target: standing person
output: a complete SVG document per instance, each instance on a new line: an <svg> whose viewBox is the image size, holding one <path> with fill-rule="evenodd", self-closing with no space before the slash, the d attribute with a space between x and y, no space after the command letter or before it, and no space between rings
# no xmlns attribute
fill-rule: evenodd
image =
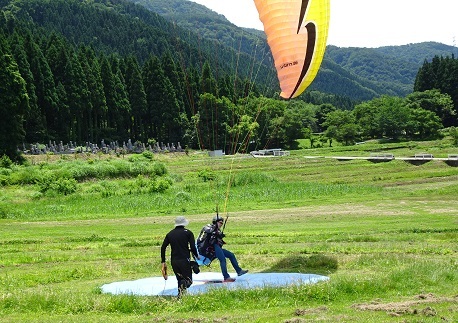
<svg viewBox="0 0 458 323"><path fill-rule="evenodd" d="M224 219L217 214L213 219L211 224L206 225L201 231L206 233L208 237L210 246L213 246L214 252L214 256L219 259L222 275L223 273L224 282L234 282L235 278L230 277L227 270L227 263L226 258L229 259L238 276L246 274L249 270L243 270L239 265L235 255L230 251L222 247L225 243L223 239L225 236L221 228L224 223Z"/></svg>
<svg viewBox="0 0 458 323"><path fill-rule="evenodd" d="M191 286L193 282L192 279L192 270L190 260L190 251L197 259L199 256L195 244L194 235L191 231L185 228L190 222L183 216L177 216L175 220L175 228L170 231L165 237L161 249L161 254L162 270L164 279L167 279L166 268L166 249L169 244L171 247L171 265L177 279L178 285L178 297L180 298L185 290Z"/></svg>

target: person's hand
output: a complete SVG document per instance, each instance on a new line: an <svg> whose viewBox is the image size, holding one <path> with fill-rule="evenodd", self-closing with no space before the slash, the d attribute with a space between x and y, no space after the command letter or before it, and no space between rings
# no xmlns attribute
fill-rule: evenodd
<svg viewBox="0 0 458 323"><path fill-rule="evenodd" d="M167 270L167 266L165 262L162 263L162 267L161 269L162 275L165 281L166 280L168 279Z"/></svg>

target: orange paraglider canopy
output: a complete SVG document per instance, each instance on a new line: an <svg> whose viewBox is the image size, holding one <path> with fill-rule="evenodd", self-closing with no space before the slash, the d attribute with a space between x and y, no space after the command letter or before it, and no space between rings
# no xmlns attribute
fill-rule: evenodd
<svg viewBox="0 0 458 323"><path fill-rule="evenodd" d="M328 35L330 11L330 0L254 0L259 13L274 60L281 89L281 97L288 99L298 96L310 85L317 74L324 55Z"/></svg>

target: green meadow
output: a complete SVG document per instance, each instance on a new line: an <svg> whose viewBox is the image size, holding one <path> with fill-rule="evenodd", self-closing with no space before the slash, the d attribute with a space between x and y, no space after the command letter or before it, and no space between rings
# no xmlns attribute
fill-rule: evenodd
<svg viewBox="0 0 458 323"><path fill-rule="evenodd" d="M368 157L372 153L392 153L395 157L409 157L419 153L428 153L440 158L458 153L458 149L445 140L430 142L366 143L349 147L340 146L307 150L308 142L301 142L302 149L292 151L290 156L271 158L255 158L243 154L210 158L206 152L126 155L64 155L28 156L26 166L4 165L0 169L0 322L329 322L458 322L458 168L436 159L416 166L400 159L376 163L361 159L339 161L338 156ZM218 212L228 220L225 228L227 248L235 253L242 267L254 272L291 272L320 274L330 277L328 281L310 285L230 291L218 289L196 296L186 295L180 301L173 297L102 294L100 287L106 283L160 276L160 245L177 215L185 215L190 221L189 228L196 234ZM216 260L209 268L201 266L201 271L220 271Z"/></svg>

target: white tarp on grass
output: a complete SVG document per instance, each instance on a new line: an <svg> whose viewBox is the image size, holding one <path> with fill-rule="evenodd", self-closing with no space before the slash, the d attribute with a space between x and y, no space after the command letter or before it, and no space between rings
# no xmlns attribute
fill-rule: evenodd
<svg viewBox="0 0 458 323"><path fill-rule="evenodd" d="M326 276L311 274L287 273L249 273L239 277L235 273L230 276L236 278L236 281L231 283L209 283L212 281L221 280L223 275L219 272L202 272L193 276L193 285L187 290L187 294L192 295L203 293L213 288L242 289L247 289L267 287L276 287L305 284L311 284L330 279ZM103 293L108 293L117 295L122 294L145 296L177 296L177 280L173 274L166 280L161 277L155 277L140 279L132 281L123 281L106 284L101 287Z"/></svg>

